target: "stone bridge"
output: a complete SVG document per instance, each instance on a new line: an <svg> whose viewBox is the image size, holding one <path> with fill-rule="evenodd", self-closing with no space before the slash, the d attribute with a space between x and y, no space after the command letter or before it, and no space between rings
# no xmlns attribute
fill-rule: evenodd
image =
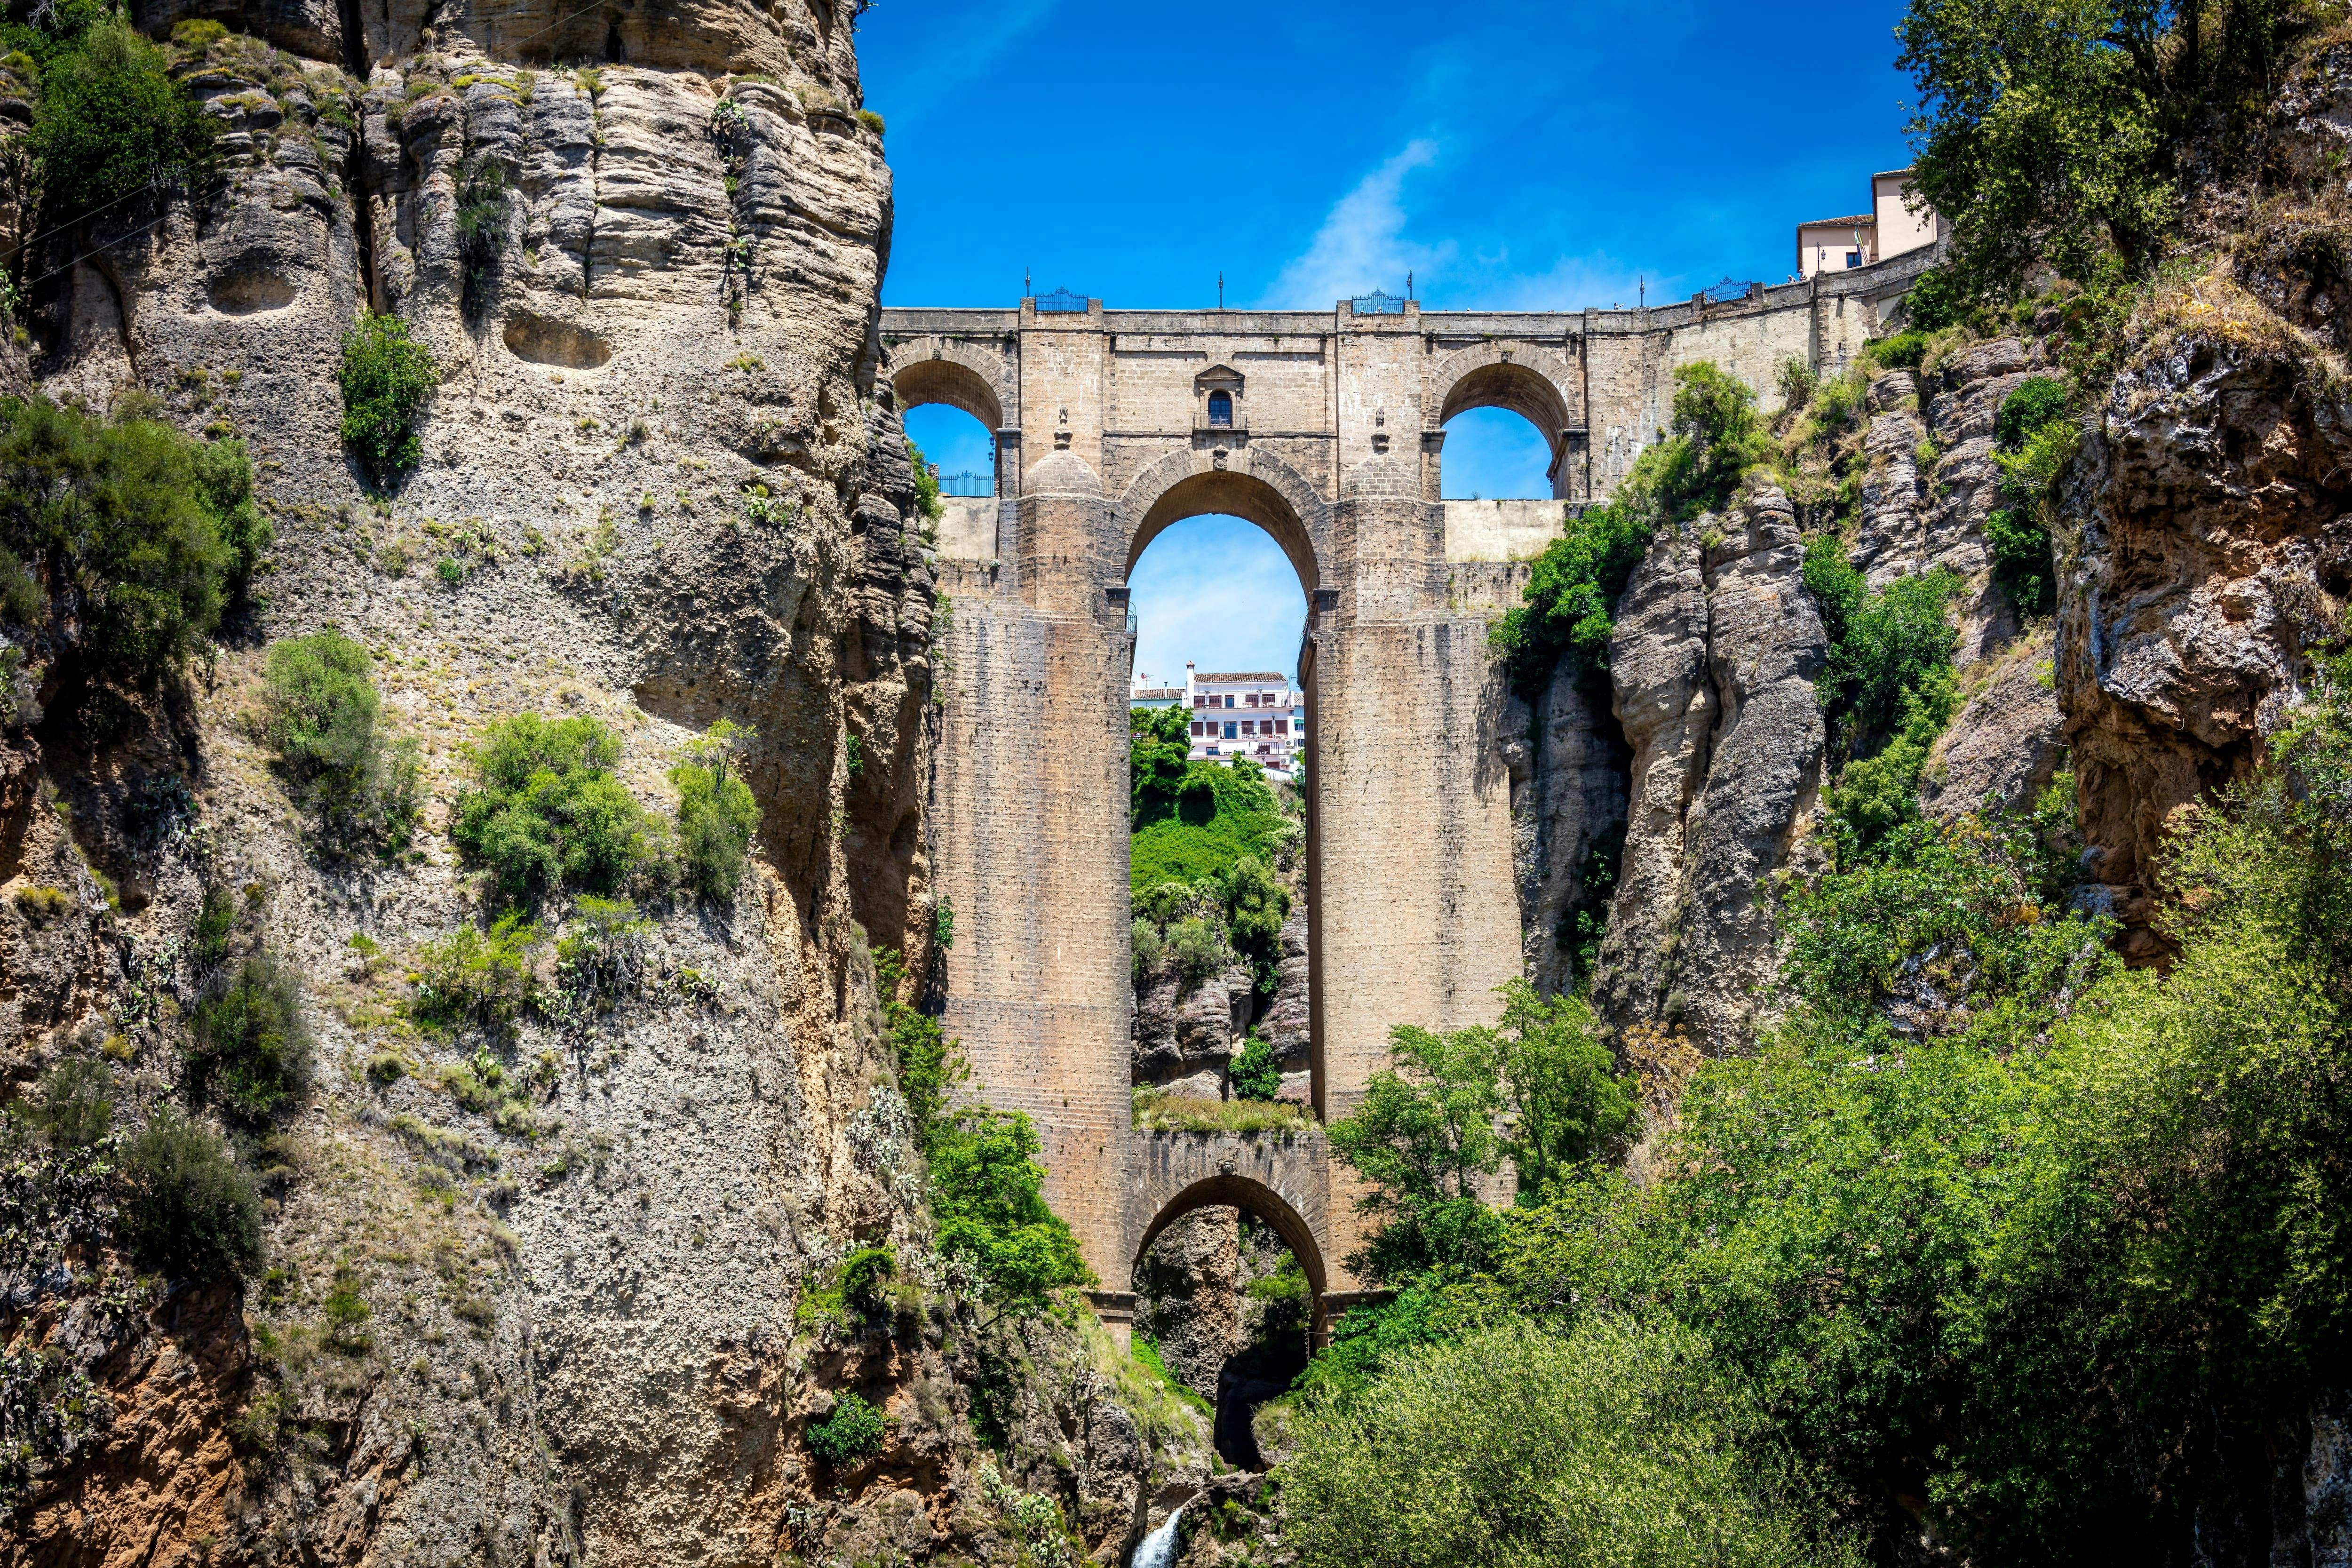
<svg viewBox="0 0 2352 1568"><path fill-rule="evenodd" d="M978 417L996 437L995 497L951 500L938 542L945 626L935 676L944 699L929 854L936 887L955 910L945 1014L989 1102L1031 1115L1044 1142L1050 1199L1074 1227L1103 1286L1097 1307L1123 1323L1135 1260L1172 1216L1226 1203L1258 1214L1292 1246L1315 1291L1318 1324L1359 1293L1343 1260L1360 1240L1356 1193L1316 1131L1280 1139L1135 1131L1131 1124L1127 708L1134 639L1125 580L1146 546L1171 523L1207 512L1240 515L1267 531L1297 568L1309 606L1298 666L1311 737L1306 802L1312 1104L1323 1121L1353 1109L1400 1021L1445 1028L1491 1021L1521 955L1507 770L1496 741L1507 693L1486 645L1488 621L1518 600L1529 561L1562 528L1566 503L1604 498L1664 428L1675 366L1712 359L1769 395L1783 361L1842 366L1926 263L1926 252L1804 283L1642 310L1563 312L1297 311L1124 311L1066 297L997 310L885 309L883 374L903 407L945 403ZM1467 502L1440 500L1445 421L1486 405L1521 413L1550 447L1549 499Z"/></svg>

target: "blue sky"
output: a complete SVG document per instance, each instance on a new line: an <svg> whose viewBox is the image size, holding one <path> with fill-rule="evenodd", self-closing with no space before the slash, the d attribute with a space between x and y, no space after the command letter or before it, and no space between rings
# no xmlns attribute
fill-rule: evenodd
<svg viewBox="0 0 2352 1568"><path fill-rule="evenodd" d="M1340 296L1406 282L1428 308L1577 308L1682 296L1725 278L1780 280L1791 271L1794 224L1866 208L1869 174L1905 164L1909 82L1893 68L1900 3L1828 0L1799 8L1712 4L1295 4L1244 8L1083 0L881 0L858 24L866 104L887 117L897 216L885 302L902 305L1011 305L1027 270L1039 292L1062 285L1128 308L1213 306L1222 270L1227 303L1327 310ZM1542 494L1540 444L1514 416L1480 410L1449 427L1448 494ZM988 468L985 434L951 411L921 409L909 425L947 472ZM1155 616L1145 578L1163 552L1205 559L1213 542L1198 522L1166 532L1138 568L1135 597L1148 628ZM1223 620L1192 618L1185 636L1238 637L1279 607L1238 592ZM1246 553L1262 537L1245 527L1213 531ZM1299 611L1279 608L1290 626L1279 668L1291 668ZM1221 645L1198 650L1202 664L1228 663Z"/></svg>

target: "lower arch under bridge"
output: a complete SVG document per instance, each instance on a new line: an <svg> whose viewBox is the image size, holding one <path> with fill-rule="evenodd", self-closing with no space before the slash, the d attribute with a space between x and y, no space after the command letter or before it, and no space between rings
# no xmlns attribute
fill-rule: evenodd
<svg viewBox="0 0 2352 1568"><path fill-rule="evenodd" d="M1501 670L1486 651L1488 621L1519 602L1532 559L1563 527L1567 504L1604 498L1663 428L1675 365L1711 358L1773 401L1777 369L1792 356L1828 369L1846 363L1935 254L1930 250L1737 300L1629 311L1450 313L1162 311L885 310L882 377L902 405L950 403L989 424L996 441L994 497L948 499L937 546L945 615L933 675L942 700L928 850L933 887L955 912L943 1023L972 1063L977 1095L1036 1123L1052 1202L1104 1286L1097 1309L1123 1331L1136 1261L1171 1219L1196 1207L1229 1205L1256 1214L1282 1236L1308 1276L1317 1334L1362 1292L1344 1260L1361 1245L1360 1195L1318 1128L1285 1136L1138 1131L1132 1123L1127 708L1133 654L1126 578L1154 536L1184 517L1230 512L1264 527L1297 568L1309 605L1299 663L1310 744L1306 793L1311 1096L1321 1122L1353 1110L1399 1022L1444 1029L1494 1021L1498 986L1522 971ZM1440 475L1446 418L1480 405L1507 407L1535 422L1551 449L1551 499L1443 501ZM1397 743L1401 715L1413 717L1413 744Z"/></svg>

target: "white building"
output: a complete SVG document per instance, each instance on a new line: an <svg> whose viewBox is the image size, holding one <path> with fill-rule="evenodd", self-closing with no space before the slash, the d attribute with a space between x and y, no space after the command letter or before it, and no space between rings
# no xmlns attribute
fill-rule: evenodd
<svg viewBox="0 0 2352 1568"><path fill-rule="evenodd" d="M1804 222L1797 226L1798 277L1863 266L1933 244L1942 231L1942 220L1931 207L1914 213L1906 203L1915 170L1908 168L1873 174L1871 212Z"/></svg>
<svg viewBox="0 0 2352 1568"><path fill-rule="evenodd" d="M1294 773L1306 739L1306 697L1280 672L1201 673L1188 663L1183 686L1152 685L1148 676L1138 676L1131 691L1130 706L1152 708L1181 706L1191 711L1189 758L1225 763L1241 756L1283 774Z"/></svg>

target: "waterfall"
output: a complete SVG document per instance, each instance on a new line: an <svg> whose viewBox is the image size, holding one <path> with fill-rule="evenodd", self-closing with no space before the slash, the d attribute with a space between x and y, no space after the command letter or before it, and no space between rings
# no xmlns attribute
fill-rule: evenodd
<svg viewBox="0 0 2352 1568"><path fill-rule="evenodd" d="M1188 1499L1170 1512L1163 1523L1149 1534L1137 1547L1130 1560L1129 1568L1167 1568L1173 1560L1178 1547L1178 1535L1182 1510L1192 1500Z"/></svg>

